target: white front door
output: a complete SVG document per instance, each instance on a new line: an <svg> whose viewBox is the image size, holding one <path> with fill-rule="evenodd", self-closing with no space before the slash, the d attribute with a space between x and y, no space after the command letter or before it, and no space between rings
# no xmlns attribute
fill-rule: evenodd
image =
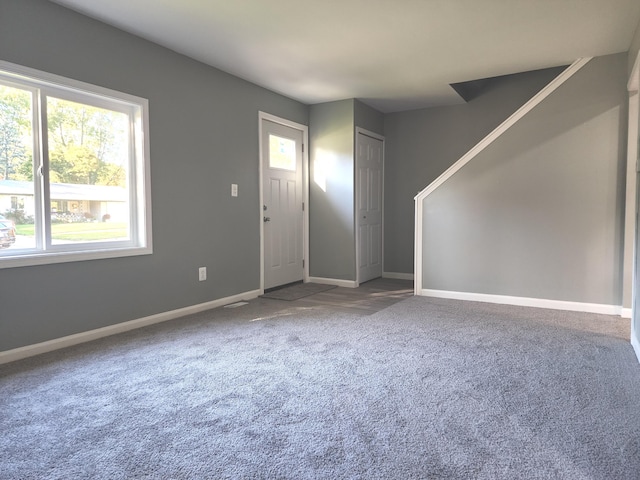
<svg viewBox="0 0 640 480"><path fill-rule="evenodd" d="M382 276L382 218L383 186L383 141L359 131L356 140L356 169L357 175L356 186L357 206L358 264L358 282L362 283Z"/></svg>
<svg viewBox="0 0 640 480"><path fill-rule="evenodd" d="M303 230L303 131L262 118L262 156L264 259L264 289L267 289L302 280L303 272L304 235Z"/></svg>

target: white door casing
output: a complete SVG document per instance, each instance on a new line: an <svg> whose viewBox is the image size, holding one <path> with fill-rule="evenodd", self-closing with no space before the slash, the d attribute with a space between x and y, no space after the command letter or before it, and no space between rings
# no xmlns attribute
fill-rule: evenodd
<svg viewBox="0 0 640 480"><path fill-rule="evenodd" d="M261 242L261 291L308 278L305 261L308 243L306 232L306 213L303 208L307 204L306 173L303 148L307 133L306 127L260 112L260 152Z"/></svg>
<svg viewBox="0 0 640 480"><path fill-rule="evenodd" d="M356 197L357 259L358 265L357 280L359 284L382 276L383 270L383 174L384 146L383 137L357 127L356 132Z"/></svg>
<svg viewBox="0 0 640 480"><path fill-rule="evenodd" d="M631 276L631 343L640 362L640 225L637 221L640 217L640 191L637 187L640 183L640 53L638 51L627 86L629 94L629 110L627 156L627 174L626 197L624 276L626 282ZM632 238L633 248L627 248L626 242ZM623 302L623 313L625 306Z"/></svg>

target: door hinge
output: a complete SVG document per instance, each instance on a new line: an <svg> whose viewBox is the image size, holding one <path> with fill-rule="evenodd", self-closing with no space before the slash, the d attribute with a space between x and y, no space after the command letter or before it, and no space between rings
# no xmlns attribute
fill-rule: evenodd
<svg viewBox="0 0 640 480"><path fill-rule="evenodd" d="M304 143L301 144L302 148L302 152L303 154L305 150L305 146Z"/></svg>
<svg viewBox="0 0 640 480"><path fill-rule="evenodd" d="M302 203L302 211L306 210L305 209L305 205L303 201Z"/></svg>

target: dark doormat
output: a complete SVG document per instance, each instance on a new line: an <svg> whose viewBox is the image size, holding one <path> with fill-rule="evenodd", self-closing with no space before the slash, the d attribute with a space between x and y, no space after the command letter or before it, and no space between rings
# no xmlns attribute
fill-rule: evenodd
<svg viewBox="0 0 640 480"><path fill-rule="evenodd" d="M318 293L326 291L337 287L333 285L329 285L310 283L302 283L268 292L260 297L280 300L291 301L306 297Z"/></svg>

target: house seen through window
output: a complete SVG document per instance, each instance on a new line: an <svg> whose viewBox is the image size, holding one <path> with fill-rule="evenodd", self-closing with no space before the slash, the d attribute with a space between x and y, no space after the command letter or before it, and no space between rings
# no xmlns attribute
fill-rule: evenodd
<svg viewBox="0 0 640 480"><path fill-rule="evenodd" d="M0 267L34 263L28 258L38 258L38 263L46 263L46 258L62 261L113 256L119 254L149 253L149 214L148 187L145 183L148 166L144 127L146 101L78 82L44 74L33 76L23 74L22 68L4 71L0 62Z"/></svg>

